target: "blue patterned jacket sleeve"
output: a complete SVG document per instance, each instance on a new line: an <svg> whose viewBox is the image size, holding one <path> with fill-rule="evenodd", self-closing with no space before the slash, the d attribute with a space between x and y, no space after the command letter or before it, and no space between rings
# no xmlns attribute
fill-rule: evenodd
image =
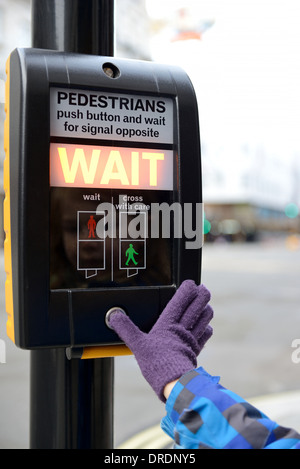
<svg viewBox="0 0 300 469"><path fill-rule="evenodd" d="M167 414L163 419L161 425L163 429L175 442L175 448L188 449L300 449L300 435L295 431L278 425L243 399L219 384L219 377L212 377L201 367L188 373L181 378L174 387L166 403L166 410Z"/></svg>

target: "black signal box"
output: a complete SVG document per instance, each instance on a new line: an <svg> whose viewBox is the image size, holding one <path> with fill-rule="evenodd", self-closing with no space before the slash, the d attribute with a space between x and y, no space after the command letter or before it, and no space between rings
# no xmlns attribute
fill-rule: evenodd
<svg viewBox="0 0 300 469"><path fill-rule="evenodd" d="M202 200L200 144L197 102L193 87L187 75L179 68L147 62L34 49L15 49L7 62L4 183L5 189L5 250L7 329L9 337L21 348L63 347L83 350L82 357L113 355L126 352L119 339L105 322L106 313L114 307L122 308L143 331L149 330L182 281L188 278L200 283L202 235Z"/></svg>

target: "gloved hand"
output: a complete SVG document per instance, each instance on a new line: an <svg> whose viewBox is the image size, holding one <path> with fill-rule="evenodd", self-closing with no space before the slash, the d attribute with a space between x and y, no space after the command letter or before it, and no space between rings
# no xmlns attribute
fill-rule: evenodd
<svg viewBox="0 0 300 469"><path fill-rule="evenodd" d="M197 286L192 280L185 280L167 305L149 333L142 332L124 313L118 312L111 315L109 324L134 354L143 375L160 399L165 402L163 391L167 384L179 378L185 373L195 368L197 364L197 357L207 341L212 336L212 328L208 325L213 316L213 311L208 303L210 299L210 293L204 285Z"/></svg>

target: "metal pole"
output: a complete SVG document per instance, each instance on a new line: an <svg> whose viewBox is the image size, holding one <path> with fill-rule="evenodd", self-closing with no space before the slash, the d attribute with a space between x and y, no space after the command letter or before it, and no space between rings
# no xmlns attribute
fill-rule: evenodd
<svg viewBox="0 0 300 469"><path fill-rule="evenodd" d="M37 449L113 449L113 407L114 358L85 360L77 359L68 360L64 348L31 351L30 428L30 448ZM114 50L114 0L32 0L32 47L72 52L113 56Z"/></svg>
<svg viewBox="0 0 300 469"><path fill-rule="evenodd" d="M114 56L114 0L32 0L32 41L33 47L70 52L86 53L95 55Z"/></svg>

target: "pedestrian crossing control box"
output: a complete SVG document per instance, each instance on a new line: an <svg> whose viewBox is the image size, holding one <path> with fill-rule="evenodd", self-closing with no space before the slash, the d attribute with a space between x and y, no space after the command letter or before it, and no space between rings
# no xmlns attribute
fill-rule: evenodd
<svg viewBox="0 0 300 469"><path fill-rule="evenodd" d="M149 331L183 279L192 279L200 283L202 235L202 200L200 144L197 102L193 86L182 68L148 62L35 49L15 49L7 60L4 184L5 249L7 333L17 346L26 349L61 347L80 352L81 358L129 353L105 320L107 312L114 308L121 308L145 332Z"/></svg>

